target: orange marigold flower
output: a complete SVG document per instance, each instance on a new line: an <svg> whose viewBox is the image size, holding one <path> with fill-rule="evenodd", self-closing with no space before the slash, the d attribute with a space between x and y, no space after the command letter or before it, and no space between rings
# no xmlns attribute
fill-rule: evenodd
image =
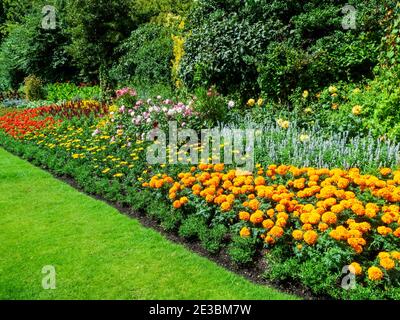
<svg viewBox="0 0 400 320"><path fill-rule="evenodd" d="M214 171L218 172L222 172L224 169L224 164L215 164L214 167Z"/></svg>
<svg viewBox="0 0 400 320"><path fill-rule="evenodd" d="M379 226L377 229L378 233L384 236L388 235L388 234L392 233L392 229L384 226Z"/></svg>
<svg viewBox="0 0 400 320"><path fill-rule="evenodd" d="M176 199L177 196L176 193L173 192L169 194L169 198L172 200Z"/></svg>
<svg viewBox="0 0 400 320"><path fill-rule="evenodd" d="M374 266L373 266L368 269L368 278L373 281L379 281L383 278L384 274L383 273L378 267Z"/></svg>
<svg viewBox="0 0 400 320"><path fill-rule="evenodd" d="M396 251L392 251L391 253L391 257L396 260L399 260L400 262L400 252Z"/></svg>
<svg viewBox="0 0 400 320"><path fill-rule="evenodd" d="M319 230L323 232L327 230L329 228L328 224L324 223L319 223L318 228Z"/></svg>
<svg viewBox="0 0 400 320"><path fill-rule="evenodd" d="M396 237L400 238L400 227L396 229L393 233Z"/></svg>
<svg viewBox="0 0 400 320"><path fill-rule="evenodd" d="M188 199L187 197L181 197L179 200L182 205L187 204L189 200Z"/></svg>
<svg viewBox="0 0 400 320"><path fill-rule="evenodd" d="M322 215L322 221L328 224L335 224L337 222L337 218L336 214L335 214L332 212L327 212Z"/></svg>
<svg viewBox="0 0 400 320"><path fill-rule="evenodd" d="M390 258L382 258L384 259L380 259L380 264L384 269L389 270L393 269L395 266L395 261Z"/></svg>
<svg viewBox="0 0 400 320"><path fill-rule="evenodd" d="M239 211L239 219L244 221L248 221L250 219L250 215L249 213L245 211L241 211L240 213Z"/></svg>
<svg viewBox="0 0 400 320"><path fill-rule="evenodd" d="M387 252L380 252L378 255L378 257L379 259L390 258L390 254Z"/></svg>
<svg viewBox="0 0 400 320"><path fill-rule="evenodd" d="M303 233L304 235L303 231L299 230L294 230L292 233L293 238L298 241L302 240L303 238Z"/></svg>
<svg viewBox="0 0 400 320"><path fill-rule="evenodd" d="M175 209L179 209L182 205L180 201L178 200L177 200L173 202L173 206Z"/></svg>
<svg viewBox="0 0 400 320"><path fill-rule="evenodd" d="M268 235L266 236L264 241L269 244L273 244L275 242L274 238L270 235Z"/></svg>
<svg viewBox="0 0 400 320"><path fill-rule="evenodd" d="M289 219L289 215L287 213L283 212L279 212L277 215L277 218L280 219L288 220Z"/></svg>
<svg viewBox="0 0 400 320"><path fill-rule="evenodd" d="M281 204L277 204L279 205L276 205L275 210L276 208L276 211L280 212L285 211L286 208L285 205Z"/></svg>
<svg viewBox="0 0 400 320"><path fill-rule="evenodd" d="M321 218L321 215L319 214L315 211L314 211L310 213L308 221L309 223L314 225L319 223Z"/></svg>
<svg viewBox="0 0 400 320"><path fill-rule="evenodd" d="M225 212L231 210L231 203L226 201L222 203L221 206L221 210Z"/></svg>
<svg viewBox="0 0 400 320"><path fill-rule="evenodd" d="M309 230L304 233L304 240L307 244L312 245L316 243L318 238L318 236L317 232L313 231L314 230Z"/></svg>
<svg viewBox="0 0 400 320"><path fill-rule="evenodd" d="M271 229L274 225L274 223L271 219L267 219L262 222L263 228L267 229Z"/></svg>
<svg viewBox="0 0 400 320"><path fill-rule="evenodd" d="M397 219L394 218L392 214L387 213L385 214L381 217L381 220L386 224L391 224L391 223L396 221Z"/></svg>
<svg viewBox="0 0 400 320"><path fill-rule="evenodd" d="M254 182L256 186L266 185L265 184L266 182L264 177L260 176L256 177L258 178L255 178Z"/></svg>
<svg viewBox="0 0 400 320"><path fill-rule="evenodd" d="M340 213L345 209L343 205L341 204L336 204L338 205L333 205L330 210L332 210L330 211L336 214Z"/></svg>
<svg viewBox="0 0 400 320"><path fill-rule="evenodd" d="M277 220L275 224L276 226L285 227L287 223L287 221L285 219L281 218L277 219Z"/></svg>
<svg viewBox="0 0 400 320"><path fill-rule="evenodd" d="M270 210L266 210L268 211L266 212L269 217L272 218L273 218L275 214L275 210L273 209L268 209Z"/></svg>
<svg viewBox="0 0 400 320"><path fill-rule="evenodd" d="M311 224L307 223L303 225L302 228L304 231L312 230L313 228Z"/></svg>
<svg viewBox="0 0 400 320"><path fill-rule="evenodd" d="M386 176L390 174L391 174L392 170L389 168L383 168L380 170L380 174L383 176Z"/></svg>
<svg viewBox="0 0 400 320"><path fill-rule="evenodd" d="M359 216L363 216L365 214L365 210L362 204L354 204L351 208L351 209L355 214Z"/></svg>
<svg viewBox="0 0 400 320"><path fill-rule="evenodd" d="M361 275L362 273L362 268L359 263L355 262L354 262L350 264L350 271L356 275ZM353 270L351 269L352 267L353 269Z"/></svg>
<svg viewBox="0 0 400 320"><path fill-rule="evenodd" d="M254 211L258 210L260 206L260 204L258 200L257 199L253 199L249 201L248 206Z"/></svg>
<svg viewBox="0 0 400 320"><path fill-rule="evenodd" d="M262 222L264 220L263 216L263 212L260 210L258 210L250 216L250 222L254 223L252 224L257 224Z"/></svg>
<svg viewBox="0 0 400 320"><path fill-rule="evenodd" d="M284 232L283 228L278 226L274 226L269 232L270 235L276 238L279 238L283 236Z"/></svg>
<svg viewBox="0 0 400 320"><path fill-rule="evenodd" d="M251 232L249 228L245 227L243 227L240 231L240 236L243 237L249 237L251 234Z"/></svg>

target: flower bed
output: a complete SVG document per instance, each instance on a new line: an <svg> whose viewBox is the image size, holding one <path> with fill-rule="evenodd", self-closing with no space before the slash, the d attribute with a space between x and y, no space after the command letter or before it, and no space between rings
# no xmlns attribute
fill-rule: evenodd
<svg viewBox="0 0 400 320"><path fill-rule="evenodd" d="M337 298L399 298L400 250L400 171L395 168L382 168L374 174L363 174L363 168L338 169L300 167L284 164L257 165L255 172L242 175L233 165L205 164L149 165L146 159L146 149L152 142L144 140L144 133L153 128L167 128L168 121L175 121L179 127L199 127L199 115L193 102L186 104L158 98L154 100L137 100L135 90L121 90L116 104L108 107L95 102L78 102L14 112L0 118L0 145L58 174L72 177L86 192L100 195L109 200L141 210L158 221L168 231L175 232L187 239L200 242L213 255L225 250L238 265L251 265L256 257L263 253L266 257L268 265L265 276L274 280L294 279L307 285L317 294L327 294Z"/></svg>

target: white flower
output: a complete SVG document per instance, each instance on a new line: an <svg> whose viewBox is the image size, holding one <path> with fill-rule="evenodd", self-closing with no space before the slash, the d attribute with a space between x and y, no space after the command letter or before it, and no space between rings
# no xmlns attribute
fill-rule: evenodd
<svg viewBox="0 0 400 320"><path fill-rule="evenodd" d="M228 106L230 109L234 107L235 106L235 102L231 100L231 101L228 102Z"/></svg>

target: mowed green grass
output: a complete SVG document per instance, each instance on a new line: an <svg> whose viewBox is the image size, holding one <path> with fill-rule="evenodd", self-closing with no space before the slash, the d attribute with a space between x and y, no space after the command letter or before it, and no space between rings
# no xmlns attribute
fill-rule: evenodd
<svg viewBox="0 0 400 320"><path fill-rule="evenodd" d="M95 200L79 192L67 185L55 179L49 174L0 149L0 299L292 299L295 298L264 286L256 285L220 267L214 263L189 251L182 246L169 241L155 231L143 227L138 221L128 218L103 202ZM54 266L56 271L56 290L45 290L42 286L42 268L48 265Z"/></svg>

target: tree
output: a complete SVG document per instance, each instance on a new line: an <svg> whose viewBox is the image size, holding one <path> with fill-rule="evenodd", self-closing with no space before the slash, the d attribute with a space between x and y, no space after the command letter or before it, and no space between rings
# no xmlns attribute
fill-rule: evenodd
<svg viewBox="0 0 400 320"><path fill-rule="evenodd" d="M0 48L0 72L3 84L7 82L15 89L23 80L27 76L31 74L38 76L44 80L51 82L71 80L76 74L76 70L72 65L72 60L66 51L66 46L70 43L66 31L66 27L62 19L64 10L62 6L62 1L56 1L52 4L57 5L58 12L56 22L55 29L46 29L42 27L42 4L38 2L38 4L31 8L31 12L22 19L20 23L13 24L9 29L8 33Z"/></svg>
<svg viewBox="0 0 400 320"><path fill-rule="evenodd" d="M68 47L68 51L81 71L81 74L87 81L98 80L100 76L100 70L107 70L111 65L115 57L114 51L119 44L129 36L131 32L136 26L131 17L129 11L131 0L69 0L67 3L67 20L69 27L68 32L71 39L71 43Z"/></svg>

